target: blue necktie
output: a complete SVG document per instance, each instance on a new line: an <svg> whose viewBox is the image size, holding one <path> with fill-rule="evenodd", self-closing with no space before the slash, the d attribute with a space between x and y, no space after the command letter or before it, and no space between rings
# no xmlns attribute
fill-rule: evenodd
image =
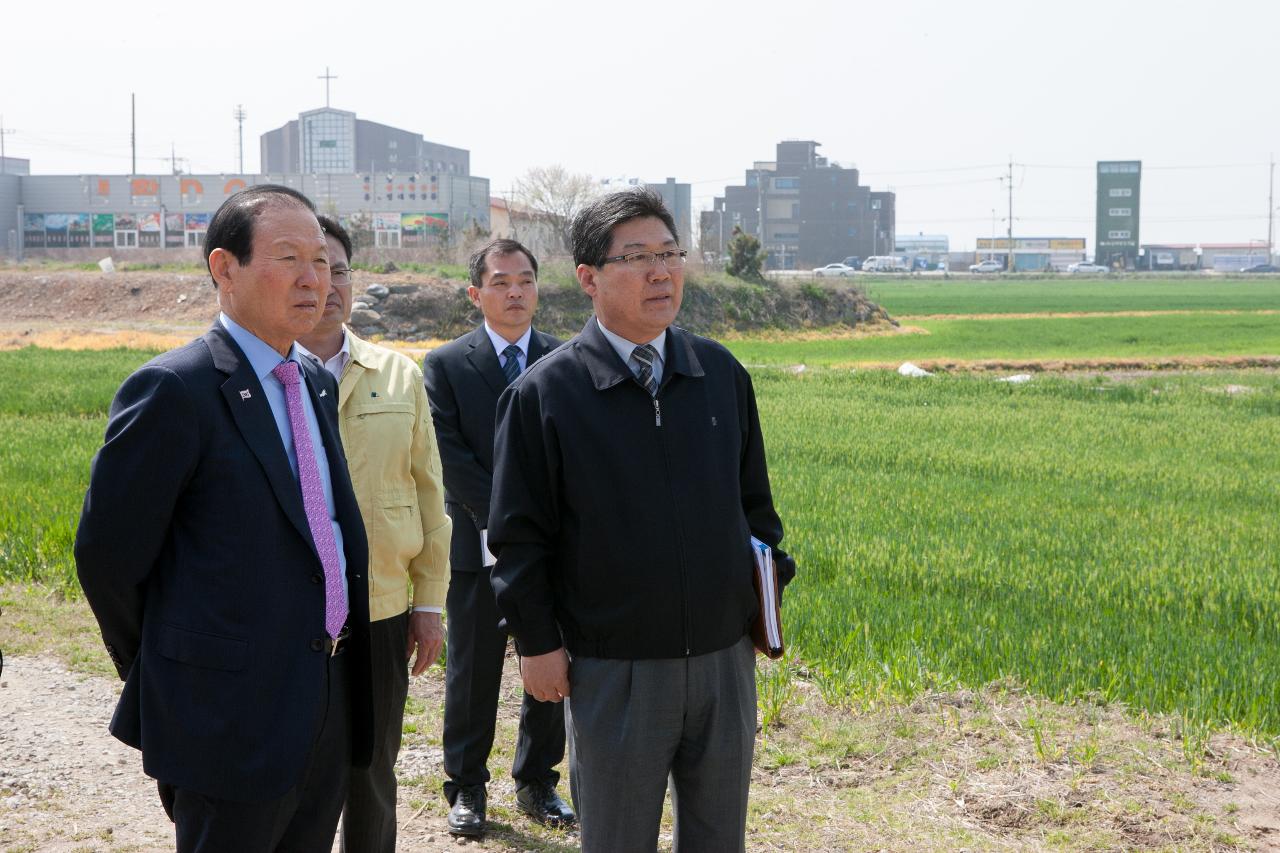
<svg viewBox="0 0 1280 853"><path fill-rule="evenodd" d="M514 344L510 344L504 349L503 354L506 358L502 368L504 374L508 385L512 383L521 373L521 369L518 358L521 351L520 347Z"/></svg>
<svg viewBox="0 0 1280 853"><path fill-rule="evenodd" d="M657 395L658 383L653 373L652 366L657 357L657 351L652 345L646 344L634 348L630 357L637 366L636 377L638 381L652 397Z"/></svg>

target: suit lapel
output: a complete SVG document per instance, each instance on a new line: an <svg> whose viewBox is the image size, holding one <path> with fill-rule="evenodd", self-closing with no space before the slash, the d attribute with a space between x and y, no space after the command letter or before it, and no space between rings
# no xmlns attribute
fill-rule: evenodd
<svg viewBox="0 0 1280 853"><path fill-rule="evenodd" d="M232 418L245 443L261 465L273 491L285 514L307 543L315 550L302 501L300 488L290 466L266 395L250 364L222 326L215 323L215 327L203 337L211 352L215 367L230 377L220 386Z"/></svg>
<svg viewBox="0 0 1280 853"><path fill-rule="evenodd" d="M490 387L495 396L500 395L506 387L507 383L491 341L483 325L472 333L468 342L470 349L467 355L468 361Z"/></svg>
<svg viewBox="0 0 1280 853"><path fill-rule="evenodd" d="M530 366L535 362L550 351L550 347L544 342L542 334L533 329L530 338L529 350L526 364Z"/></svg>

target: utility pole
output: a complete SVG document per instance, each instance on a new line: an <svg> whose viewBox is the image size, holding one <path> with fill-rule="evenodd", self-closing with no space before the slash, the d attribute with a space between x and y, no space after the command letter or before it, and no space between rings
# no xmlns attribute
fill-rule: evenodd
<svg viewBox="0 0 1280 853"><path fill-rule="evenodd" d="M326 65L325 74L317 77L317 79L325 79L326 99L326 108L329 108L330 104L330 81L333 79L337 79L337 75L330 75L329 69Z"/></svg>
<svg viewBox="0 0 1280 853"><path fill-rule="evenodd" d="M765 242L765 210L764 183L765 179L763 170L757 170L758 208L758 212L757 235L762 248Z"/></svg>
<svg viewBox="0 0 1280 853"><path fill-rule="evenodd" d="M174 176L178 175L179 171L176 165L177 161L176 154L176 150L173 142L171 140L171 171Z"/></svg>
<svg viewBox="0 0 1280 853"><path fill-rule="evenodd" d="M131 92L131 175L137 175L136 160L136 94Z"/></svg>
<svg viewBox="0 0 1280 853"><path fill-rule="evenodd" d="M244 174L243 151L243 123L247 115L242 105L237 105L232 115L238 123L239 156L238 163L238 168L239 174Z"/></svg>
<svg viewBox="0 0 1280 853"><path fill-rule="evenodd" d="M1274 154L1272 154L1270 161L1270 173L1268 211L1268 236L1267 240L1268 254L1266 263L1270 264L1273 263L1273 258L1274 246L1273 242L1274 234L1274 215L1275 211L1274 198L1274 186L1275 164Z"/></svg>
<svg viewBox="0 0 1280 853"><path fill-rule="evenodd" d="M3 116L0 116L0 174L4 174L6 170L4 139L6 135L14 133L14 129L5 129L3 123Z"/></svg>
<svg viewBox="0 0 1280 853"><path fill-rule="evenodd" d="M1008 228L1007 232L1008 242L1008 256L1007 272L1015 272L1014 263L1013 218L1013 165L1012 154L1010 154L1008 180Z"/></svg>

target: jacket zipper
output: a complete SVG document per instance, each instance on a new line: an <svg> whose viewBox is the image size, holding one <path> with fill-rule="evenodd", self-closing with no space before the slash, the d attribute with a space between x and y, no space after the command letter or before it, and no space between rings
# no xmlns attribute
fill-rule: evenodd
<svg viewBox="0 0 1280 853"><path fill-rule="evenodd" d="M679 562L682 594L681 603L685 645L684 653L686 657L692 656L690 644L691 630L689 611L689 596L684 544L683 526L678 515L675 524L679 549ZM662 446L667 485L672 498L672 505L675 505L675 493L671 486L671 466L665 438L659 433L659 440ZM655 396L653 400L655 416L655 428L662 428L660 400Z"/></svg>

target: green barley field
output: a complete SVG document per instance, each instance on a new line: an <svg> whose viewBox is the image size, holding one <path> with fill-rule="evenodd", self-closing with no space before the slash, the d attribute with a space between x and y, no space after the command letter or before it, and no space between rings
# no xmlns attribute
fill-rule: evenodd
<svg viewBox="0 0 1280 853"><path fill-rule="evenodd" d="M1202 278L1164 279L1063 278L1027 279L971 278L960 272L947 278L909 276L859 279L869 296L893 315L1049 313L1141 311L1251 311L1280 309L1280 277L1206 279Z"/></svg>
<svg viewBox="0 0 1280 853"><path fill-rule="evenodd" d="M734 341L734 352L753 366L775 492L801 573L785 597L784 618L795 659L829 700L840 703L906 699L923 691L1010 679L1045 697L1062 700L1085 695L1271 736L1280 734L1280 378L1276 370L1168 372L1131 379L1041 376L1018 386L968 374L909 380L890 372L823 367L904 358L1111 356L1128 337L1133 355L1280 354L1277 320L1242 283L1223 282L1237 290L1187 316L946 320L928 337L934 350L896 350L878 340ZM76 588L69 550L92 455L101 439L106 409L119 380L151 354L133 351L68 352L28 349L0 354L0 579ZM1061 291L1027 290L1008 311L993 310L992 282L971 283L982 313L1085 312L1083 307L1045 308ZM1141 288L1114 282L1068 282L1084 288L1116 287L1116 311L1140 310ZM956 294L944 290L927 299L914 294L919 314L966 313L945 306ZM810 364L800 375L769 365ZM864 344L888 347L865 355ZM918 285L903 281L899 297Z"/></svg>

